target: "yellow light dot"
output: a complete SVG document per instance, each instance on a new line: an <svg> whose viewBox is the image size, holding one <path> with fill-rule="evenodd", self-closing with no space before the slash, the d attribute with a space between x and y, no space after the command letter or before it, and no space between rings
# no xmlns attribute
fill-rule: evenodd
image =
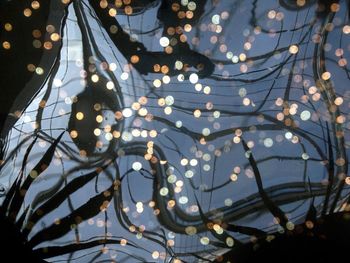
<svg viewBox="0 0 350 263"><path fill-rule="evenodd" d="M192 30L192 26L190 24L186 24L184 27L184 29L186 32L190 32Z"/></svg>
<svg viewBox="0 0 350 263"><path fill-rule="evenodd" d="M198 82L199 78L197 74L196 73L192 73L189 77L189 80L192 84L196 84Z"/></svg>
<svg viewBox="0 0 350 263"><path fill-rule="evenodd" d="M338 12L340 8L339 4L335 3L333 3L330 8L332 12Z"/></svg>
<svg viewBox="0 0 350 263"><path fill-rule="evenodd" d="M250 42L246 42L244 45L244 49L246 50L250 50L252 46Z"/></svg>
<svg viewBox="0 0 350 263"><path fill-rule="evenodd" d="M110 132L112 130L112 126L108 124L104 127L104 131L106 132Z"/></svg>
<svg viewBox="0 0 350 263"><path fill-rule="evenodd" d="M310 229L312 229L314 226L313 222L309 220L305 222L306 227Z"/></svg>
<svg viewBox="0 0 350 263"><path fill-rule="evenodd" d="M275 102L276 105L278 106L282 106L283 104L283 99L281 98L277 98Z"/></svg>
<svg viewBox="0 0 350 263"><path fill-rule="evenodd" d="M195 110L193 114L195 116L193 117L199 118L201 116L201 112L198 108L197 110Z"/></svg>
<svg viewBox="0 0 350 263"><path fill-rule="evenodd" d="M346 177L345 181L347 185L350 185L350 177Z"/></svg>
<svg viewBox="0 0 350 263"><path fill-rule="evenodd" d="M160 192L161 197L162 196L166 196L169 192L168 188L164 187L162 187L159 192Z"/></svg>
<svg viewBox="0 0 350 263"><path fill-rule="evenodd" d="M33 41L33 46L36 48L41 48L42 44L41 41L36 39L36 40Z"/></svg>
<svg viewBox="0 0 350 263"><path fill-rule="evenodd" d="M169 208L173 208L175 205L176 204L174 200L169 200L168 202L168 206Z"/></svg>
<svg viewBox="0 0 350 263"><path fill-rule="evenodd" d="M318 101L319 100L321 96L320 97L320 93L315 93L312 97L312 98L314 101Z"/></svg>
<svg viewBox="0 0 350 263"><path fill-rule="evenodd" d="M113 139L113 135L112 134L108 132L108 133L105 134L105 138L107 141L111 141Z"/></svg>
<svg viewBox="0 0 350 263"><path fill-rule="evenodd" d="M175 245L175 241L173 240L168 240L167 243L168 246L171 247ZM174 262L175 262L175 261L174 260Z"/></svg>
<svg viewBox="0 0 350 263"><path fill-rule="evenodd" d="M210 241L208 237L202 237L200 240L201 244L203 245L207 245L211 242Z"/></svg>
<svg viewBox="0 0 350 263"><path fill-rule="evenodd" d="M142 164L139 162L134 162L132 165L133 170L138 171L140 171L142 168ZM143 205L140 201L139 203L138 201L137 206L141 206L142 207Z"/></svg>
<svg viewBox="0 0 350 263"><path fill-rule="evenodd" d="M41 36L42 35L40 30L36 29L32 31L32 34L34 38L40 38Z"/></svg>
<svg viewBox="0 0 350 263"><path fill-rule="evenodd" d="M78 112L76 115L76 117L78 120L82 120L84 118L84 114L82 112Z"/></svg>
<svg viewBox="0 0 350 263"><path fill-rule="evenodd" d="M102 115L98 115L97 117L96 115L96 122L100 123L104 120L103 119Z"/></svg>
<svg viewBox="0 0 350 263"><path fill-rule="evenodd" d="M73 138L73 139L78 137L78 132L74 130L73 129L70 133L71 138Z"/></svg>
<svg viewBox="0 0 350 263"><path fill-rule="evenodd" d="M197 6L195 2L194 1L190 1L188 4L188 6L187 6L189 10L194 11L195 10Z"/></svg>
<svg viewBox="0 0 350 263"><path fill-rule="evenodd" d="M170 115L172 112L172 108L168 106L169 107L165 107L164 111L166 115Z"/></svg>
<svg viewBox="0 0 350 263"><path fill-rule="evenodd" d="M347 65L347 60L344 58L343 58L339 60L338 63L339 66L343 67Z"/></svg>
<svg viewBox="0 0 350 263"><path fill-rule="evenodd" d="M109 65L109 69L110 71L114 71L118 68L117 67L116 63L110 63Z"/></svg>
<svg viewBox="0 0 350 263"><path fill-rule="evenodd" d="M52 33L50 37L52 41L58 41L60 39L60 35L57 33L53 33L53 35Z"/></svg>
<svg viewBox="0 0 350 263"><path fill-rule="evenodd" d="M170 83L171 80L169 76L165 75L165 77L164 75L162 79L163 83L167 84Z"/></svg>
<svg viewBox="0 0 350 263"><path fill-rule="evenodd" d="M343 33L345 34L349 34L350 32L350 25L347 25L343 27Z"/></svg>
<svg viewBox="0 0 350 263"><path fill-rule="evenodd" d="M127 80L129 78L129 74L127 72L123 72L120 76L121 79L123 80Z"/></svg>
<svg viewBox="0 0 350 263"><path fill-rule="evenodd" d="M114 83L112 81L108 81L106 85L107 89L112 90L114 87Z"/></svg>
<svg viewBox="0 0 350 263"><path fill-rule="evenodd" d="M336 119L336 122L341 124L345 122L346 118L342 115L340 117L339 115Z"/></svg>
<svg viewBox="0 0 350 263"><path fill-rule="evenodd" d="M289 113L289 114L294 115L297 113L297 109L295 108L290 108Z"/></svg>
<svg viewBox="0 0 350 263"><path fill-rule="evenodd" d="M220 225L216 224L214 224L213 228L215 231L219 231L221 229Z"/></svg>
<svg viewBox="0 0 350 263"><path fill-rule="evenodd" d="M167 47L168 46L170 42L168 38L166 37L161 37L159 41L159 42L162 47Z"/></svg>
<svg viewBox="0 0 350 263"><path fill-rule="evenodd" d="M176 61L175 66L175 67L177 70L181 70L183 67L183 62L179 61Z"/></svg>
<svg viewBox="0 0 350 263"><path fill-rule="evenodd" d="M334 102L336 104L334 105L340 106L343 102L343 98L339 97L337 97Z"/></svg>
<svg viewBox="0 0 350 263"><path fill-rule="evenodd" d="M276 16L276 11L275 10L271 10L267 13L269 14L267 15L269 19L274 19Z"/></svg>
<svg viewBox="0 0 350 263"><path fill-rule="evenodd" d="M41 8L40 7L40 3L38 1L34 1L31 3L31 7L36 10L37 9Z"/></svg>
<svg viewBox="0 0 350 263"><path fill-rule="evenodd" d="M155 138L157 135L157 131L155 130L151 130L149 133L149 134L151 138Z"/></svg>
<svg viewBox="0 0 350 263"><path fill-rule="evenodd" d="M101 130L97 128L95 129L94 130L94 134L95 136L99 136L101 134Z"/></svg>
<svg viewBox="0 0 350 263"><path fill-rule="evenodd" d="M152 258L154 259L158 259L160 255L158 251L154 251L152 254Z"/></svg>
<svg viewBox="0 0 350 263"><path fill-rule="evenodd" d="M48 50L50 50L52 47L52 43L48 41L44 42L44 48Z"/></svg>
<svg viewBox="0 0 350 263"><path fill-rule="evenodd" d="M183 158L180 163L181 163L182 166L186 166L188 163L188 159L184 158Z"/></svg>
<svg viewBox="0 0 350 263"><path fill-rule="evenodd" d="M129 5L127 5L124 10L125 14L130 15L133 13L133 10L131 6ZM124 2L125 4L125 1Z"/></svg>
<svg viewBox="0 0 350 263"><path fill-rule="evenodd" d="M28 64L27 67L28 71L33 72L34 72L36 68L35 65L31 64Z"/></svg>
<svg viewBox="0 0 350 263"><path fill-rule="evenodd" d="M297 45L291 45L289 48L289 52L292 54L294 54L298 53L299 49Z"/></svg>
<svg viewBox="0 0 350 263"><path fill-rule="evenodd" d="M321 76L323 80L329 80L331 77L331 73L326 71L327 72L322 73L322 76Z"/></svg>
<svg viewBox="0 0 350 263"><path fill-rule="evenodd" d="M51 24L50 24L46 26L46 31L49 33L53 33L55 30L55 26Z"/></svg>
<svg viewBox="0 0 350 263"><path fill-rule="evenodd" d="M251 102L249 98L244 98L243 101L243 105L248 106L250 103Z"/></svg>
<svg viewBox="0 0 350 263"><path fill-rule="evenodd" d="M119 131L113 131L113 133L112 133L114 138L120 138L120 134L121 135Z"/></svg>
<svg viewBox="0 0 350 263"><path fill-rule="evenodd" d="M36 178L38 176L38 172L34 170L32 170L29 175L31 176L29 177Z"/></svg>
<svg viewBox="0 0 350 263"><path fill-rule="evenodd" d="M167 65L163 65L161 68L161 72L164 74L167 74L169 71L169 67Z"/></svg>
<svg viewBox="0 0 350 263"><path fill-rule="evenodd" d="M94 103L94 109L97 111L101 110L101 104L100 103L96 103L95 105Z"/></svg>
<svg viewBox="0 0 350 263"><path fill-rule="evenodd" d="M161 85L161 80L157 79L156 78L153 82L154 87L159 88Z"/></svg>
<svg viewBox="0 0 350 263"><path fill-rule="evenodd" d="M304 6L306 1L304 0L297 0L297 5L301 7L302 6Z"/></svg>
<svg viewBox="0 0 350 263"><path fill-rule="evenodd" d="M343 55L344 54L344 50L340 48L339 48L337 49L336 49L335 54L337 57L338 55L338 57Z"/></svg>
<svg viewBox="0 0 350 263"><path fill-rule="evenodd" d="M210 129L208 128L204 128L202 131L202 135L204 136L208 136L210 133Z"/></svg>
<svg viewBox="0 0 350 263"><path fill-rule="evenodd" d="M109 29L109 30L112 34L116 34L118 31L118 27L115 25L111 25Z"/></svg>
<svg viewBox="0 0 350 263"><path fill-rule="evenodd" d="M100 3L100 7L103 9L107 8L108 4L109 3L105 0L101 0Z"/></svg>
<svg viewBox="0 0 350 263"><path fill-rule="evenodd" d="M293 223L289 221L290 222L287 222L286 226L288 230L292 231L294 228L295 227Z"/></svg>
<svg viewBox="0 0 350 263"><path fill-rule="evenodd" d="M116 16L117 12L118 11L114 8L111 8L108 13L110 13L108 14L112 17Z"/></svg>
<svg viewBox="0 0 350 263"><path fill-rule="evenodd" d="M6 23L4 26L5 30L8 31L12 31L13 28L11 24L10 23Z"/></svg>
<svg viewBox="0 0 350 263"><path fill-rule="evenodd" d="M138 102L142 105L148 104L147 103L148 99L146 98L148 97L143 96L139 98Z"/></svg>
<svg viewBox="0 0 350 263"><path fill-rule="evenodd" d="M316 93L317 92L317 88L315 86L311 86L308 91L310 95L311 94L312 95Z"/></svg>
<svg viewBox="0 0 350 263"><path fill-rule="evenodd" d="M153 68L154 72L158 72L162 69L161 68L159 64L155 64L154 66L153 64Z"/></svg>
<svg viewBox="0 0 350 263"><path fill-rule="evenodd" d="M35 70L35 71L38 75L42 75L44 73L44 69L40 67L37 67Z"/></svg>
<svg viewBox="0 0 350 263"><path fill-rule="evenodd" d="M246 59L246 55L243 53L242 52L239 56L240 61L244 62Z"/></svg>
<svg viewBox="0 0 350 263"><path fill-rule="evenodd" d="M127 244L127 240L125 239L121 239L120 241L120 245L123 246L125 246Z"/></svg>
<svg viewBox="0 0 350 263"><path fill-rule="evenodd" d="M185 231L187 235L193 235L197 233L197 231L196 227L192 226L189 226L185 228Z"/></svg>
<svg viewBox="0 0 350 263"><path fill-rule="evenodd" d="M127 118L132 116L133 113L131 109L129 108L125 108L124 110L123 108L122 115Z"/></svg>
<svg viewBox="0 0 350 263"><path fill-rule="evenodd" d="M145 116L149 113L148 112L146 108L141 108L138 112L139 115L141 116Z"/></svg>
<svg viewBox="0 0 350 263"><path fill-rule="evenodd" d="M139 56L135 55L131 56L131 57L130 61L134 64L138 63L139 61Z"/></svg>
<svg viewBox="0 0 350 263"><path fill-rule="evenodd" d="M136 111L137 110L139 110L141 106L140 103L136 102L134 102L131 106L132 109Z"/></svg>
<svg viewBox="0 0 350 263"><path fill-rule="evenodd" d="M234 246L234 241L231 237L227 237L226 240L226 242L227 246L232 247Z"/></svg>
<svg viewBox="0 0 350 263"><path fill-rule="evenodd" d="M211 90L211 88L209 86L205 86L203 90L204 94L208 94L206 95L210 94Z"/></svg>
<svg viewBox="0 0 350 263"><path fill-rule="evenodd" d="M99 76L95 74L94 73L91 77L91 80L96 83L97 82L99 81Z"/></svg>
<svg viewBox="0 0 350 263"><path fill-rule="evenodd" d="M7 41L4 41L2 44L3 48L6 49L10 49L11 48L11 44Z"/></svg>
<svg viewBox="0 0 350 263"><path fill-rule="evenodd" d="M182 187L184 183L182 182L184 181L178 180L176 183L177 188L178 187Z"/></svg>
<svg viewBox="0 0 350 263"><path fill-rule="evenodd" d="M32 15L32 11L28 8L26 8L26 10L25 8L23 12L24 16L29 17Z"/></svg>
<svg viewBox="0 0 350 263"><path fill-rule="evenodd" d="M310 119L311 117L311 113L309 111L305 110L306 111L301 112L300 116L303 121L306 121Z"/></svg>
<svg viewBox="0 0 350 263"><path fill-rule="evenodd" d="M165 104L165 99L164 98L160 98L159 100L158 98L158 105L160 106L164 106Z"/></svg>
<svg viewBox="0 0 350 263"><path fill-rule="evenodd" d="M232 199L228 198L227 199L226 198L224 202L225 206L231 206L233 203Z"/></svg>
<svg viewBox="0 0 350 263"><path fill-rule="evenodd" d="M233 142L237 144L240 143L241 140L240 137L236 136L233 138Z"/></svg>
<svg viewBox="0 0 350 263"><path fill-rule="evenodd" d="M238 177L237 178L237 174L233 173L233 175L232 173L230 177L231 181L237 181Z"/></svg>

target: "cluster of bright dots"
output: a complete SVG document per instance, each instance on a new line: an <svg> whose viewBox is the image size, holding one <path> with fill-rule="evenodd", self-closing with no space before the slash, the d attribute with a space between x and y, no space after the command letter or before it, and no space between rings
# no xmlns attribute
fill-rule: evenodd
<svg viewBox="0 0 350 263"><path fill-rule="evenodd" d="M194 177L199 169L205 172L213 170L212 164L213 158L221 156L221 150L215 149L214 144L209 144L207 150L190 149L194 156L183 156L178 163L184 172L183 177L175 173L175 167L169 166L166 171L166 180L168 184L159 186L158 193L167 203L167 209L172 209L178 204L185 208L188 213L198 213L198 206L190 205L191 201L185 194L185 181ZM275 118L286 125L294 128L311 120L315 121L319 117L309 108L305 106L308 101L318 102L322 97L322 90L318 84L311 85L312 81L304 79L296 73L293 79L297 84L302 82L305 93L301 98L301 103L286 101L280 97L276 98L272 103L273 108L278 108ZM223 21L229 19L229 13L225 11L219 14L212 14L209 25L201 24L199 30L212 32L210 43L215 44L219 42L219 51L228 59L230 64L239 64L239 71L245 74L254 63L249 57L247 52L253 48L255 36L261 34L261 28L257 27L252 30L247 29L243 30L243 35L246 39L241 48L245 51L235 53L228 48L216 34L220 34L223 29ZM94 135L99 137L103 134L107 142L117 137L128 143L137 137L148 138L155 138L159 135L157 130L144 130L139 127L123 131L112 131L111 125L107 124L103 127L94 129ZM147 97L142 97L115 113L115 120L130 119L141 117L152 119L150 112L150 107L146 107ZM45 32L36 29L32 31L33 39L33 47L37 49L42 48L48 50L52 49L54 43L60 41L61 37L54 25L48 25ZM154 79L152 83L154 89L159 90L174 81L169 72L172 67L179 71L185 70L186 66L183 61L177 59L174 65L165 65L157 64L153 65L154 72L164 74ZM171 53L178 40L172 35L178 34L181 42L186 42L187 38L184 32L192 32L192 24L185 24L183 28L167 28L167 35L159 37L159 44L167 53ZM259 142L247 141L247 145L250 150L258 143L267 148L271 148L284 139L294 144L299 143L300 138L290 130L271 138L262 132ZM211 92L213 87L200 83L200 76L196 73L191 73L187 75L180 73L177 77L178 82L188 81L197 92L202 92L208 96ZM116 0L113 7L109 5L107 0L100 0L100 8L108 10L108 16L115 17L122 6L125 14L132 14L131 0ZM181 0L181 6L173 3L172 8L180 18L191 19L197 7L195 1ZM191 113L194 120L203 119L207 111L211 112L209 119L214 120L219 118L223 114L209 101L205 104L206 110L195 108ZM163 94L155 99L166 115L172 115L176 100L170 93L160 93ZM240 180L243 174L249 178L255 178L254 171L249 167L244 169L237 165L226 175L232 184ZM144 155L144 159L153 163L159 162L163 165L169 163L165 160L158 160L154 155L154 141L148 140L147 149ZM223 151L229 152L231 144L238 144L242 143L243 130L239 129L234 129ZM203 138L199 141L203 145L207 145L205 138L211 135L213 130L220 128L220 122L215 122L212 127L201 127L200 134ZM255 105L246 88L239 88L238 94L244 107ZM291 57L300 55L303 46L299 43L293 43L286 47L286 53ZM126 214L130 210L138 215L143 213L148 203L138 201L133 208L126 207L122 209ZM267 15L269 25L274 21L280 21L284 19L284 13L274 10L268 10ZM93 83L102 83L102 76L96 72L82 72L83 78L88 78ZM341 47L334 51L339 66L344 68L347 64L347 60L343 57L344 51ZM209 229L221 236L225 231L221 223L207 223ZM32 1L31 7L24 9L23 13L25 17L30 17L34 11L40 8L39 1ZM320 82L328 84L332 81L332 72L325 71L320 74ZM60 96L68 106L75 103L78 98L69 96L60 90ZM136 237L141 239L145 226L136 227L132 225L128 228L130 232L137 232ZM131 164L132 171L139 172L145 169L144 164L138 160ZM39 75L44 75L44 69L29 63L28 70ZM156 259L166 259L165 252L151 250L151 258ZM344 102L343 97L337 95L331 103L331 107L340 107ZM123 81L127 81L130 76L130 68L125 67L119 77ZM198 235L199 242L205 247L211 243L210 237ZM195 226L188 226L184 229L186 234L192 236L198 234ZM116 89L115 83L111 79L103 83L105 88L110 91ZM114 71L118 68L116 63L100 65L107 70ZM140 60L139 55L130 55L130 64L137 64ZM74 117L78 121L83 121L86 117L84 112L77 112ZM60 78L54 78L53 85L58 89L64 84ZM225 240L227 247L234 247L234 239L228 236ZM216 70L222 70L222 77L229 77L228 71L224 71L224 66L219 64ZM174 234L169 233L170 239L166 242L169 247L174 246ZM103 115L96 115L96 124L103 124L105 119ZM231 198L227 198L223 201L225 206L229 207L235 204ZM154 209L155 216L160 213L155 207L155 201L149 201L148 206ZM12 23L5 23L3 28L10 33L13 29ZM346 35L350 34L350 25L344 25L341 30ZM10 41L4 41L1 46L6 50L11 49ZM345 123L345 116L339 115L335 121L340 124ZM178 120L174 123L176 128L181 129L184 125L182 120ZM118 33L118 27L112 25L109 29L112 34ZM310 157L307 152L303 152L300 157L307 161ZM22 117L25 123L33 122L29 115ZM78 132L74 130L69 133L73 139L78 137ZM288 222L286 227L290 230L294 230L294 223ZM299 6L305 6L305 0L299 0L295 2ZM99 112L103 105L95 104L94 109ZM104 226L103 220L97 220L96 224L100 227ZM45 41L40 40L46 33L50 37ZM127 243L127 239L122 239L120 243L124 247ZM257 116L258 123L264 121L263 116ZM320 41L316 33L313 38L314 42ZM252 152L248 150L245 155L248 159ZM34 179L38 173L32 172L30 176ZM350 177L346 177L345 182L350 185ZM62 0L63 4L68 4L70 0ZM332 10L336 10L338 6L332 5ZM206 185L201 185L199 189L205 189ZM193 44L200 40L193 38ZM252 126L250 130L255 132L256 128ZM278 59L279 54L273 56ZM177 263L182 261L173 259ZM176 194L171 197L170 193Z"/></svg>
<svg viewBox="0 0 350 263"><path fill-rule="evenodd" d="M123 12L127 15L132 15L134 12L132 5L131 7L132 1L133 0L115 0L113 6L110 6L107 0L100 0L100 7L103 9L107 9L108 11L108 15L112 17L114 17L116 16L118 12L117 10L121 10Z"/></svg>
<svg viewBox="0 0 350 263"><path fill-rule="evenodd" d="M200 238L200 243L204 246L206 246L210 244L210 240L209 237L205 236L204 236ZM213 224L212 227L213 230L218 234L222 234L223 232L223 230L221 226L217 224ZM226 240L226 244L228 247L232 247L234 246L234 242L233 238L229 237L227 237Z"/></svg>

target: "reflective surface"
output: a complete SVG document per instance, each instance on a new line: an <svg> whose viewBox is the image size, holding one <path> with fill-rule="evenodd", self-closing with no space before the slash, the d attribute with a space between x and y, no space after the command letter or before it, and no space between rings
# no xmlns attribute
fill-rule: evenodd
<svg viewBox="0 0 350 263"><path fill-rule="evenodd" d="M231 250L240 250L244 243L272 240L277 235L293 232L299 224L311 230L315 222L306 216L313 210L317 219L346 209L350 180L348 176L349 116L348 65L350 28L346 1L255 1L173 1L165 0L63 1L11 1L1 4L2 47L1 54L2 84L3 144L0 177L3 208L7 217L17 225L35 253L48 261L81 262L185 262L211 261Z"/></svg>

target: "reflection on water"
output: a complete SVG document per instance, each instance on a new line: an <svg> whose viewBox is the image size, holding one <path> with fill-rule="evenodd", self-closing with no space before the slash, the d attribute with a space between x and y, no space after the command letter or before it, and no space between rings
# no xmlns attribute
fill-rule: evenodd
<svg viewBox="0 0 350 263"><path fill-rule="evenodd" d="M106 260L121 262L191 262L214 260L216 256L241 247L246 242L270 239L272 234L292 231L296 225L303 224L310 207L316 208L318 217L343 210L349 193L348 166L349 92L347 88L349 40L348 9L345 1L240 1L135 0L123 1L62 1L53 3L30 2L20 15L33 24L30 38L32 58L25 62L27 74L26 85L20 89L3 129L4 147L0 181L3 207L7 209L7 216L19 227L36 254L49 261L99 262ZM3 24L6 32L1 38L5 52L21 53L11 38L15 39L17 21L9 21ZM5 11L17 6L10 2L0 7Z"/></svg>

